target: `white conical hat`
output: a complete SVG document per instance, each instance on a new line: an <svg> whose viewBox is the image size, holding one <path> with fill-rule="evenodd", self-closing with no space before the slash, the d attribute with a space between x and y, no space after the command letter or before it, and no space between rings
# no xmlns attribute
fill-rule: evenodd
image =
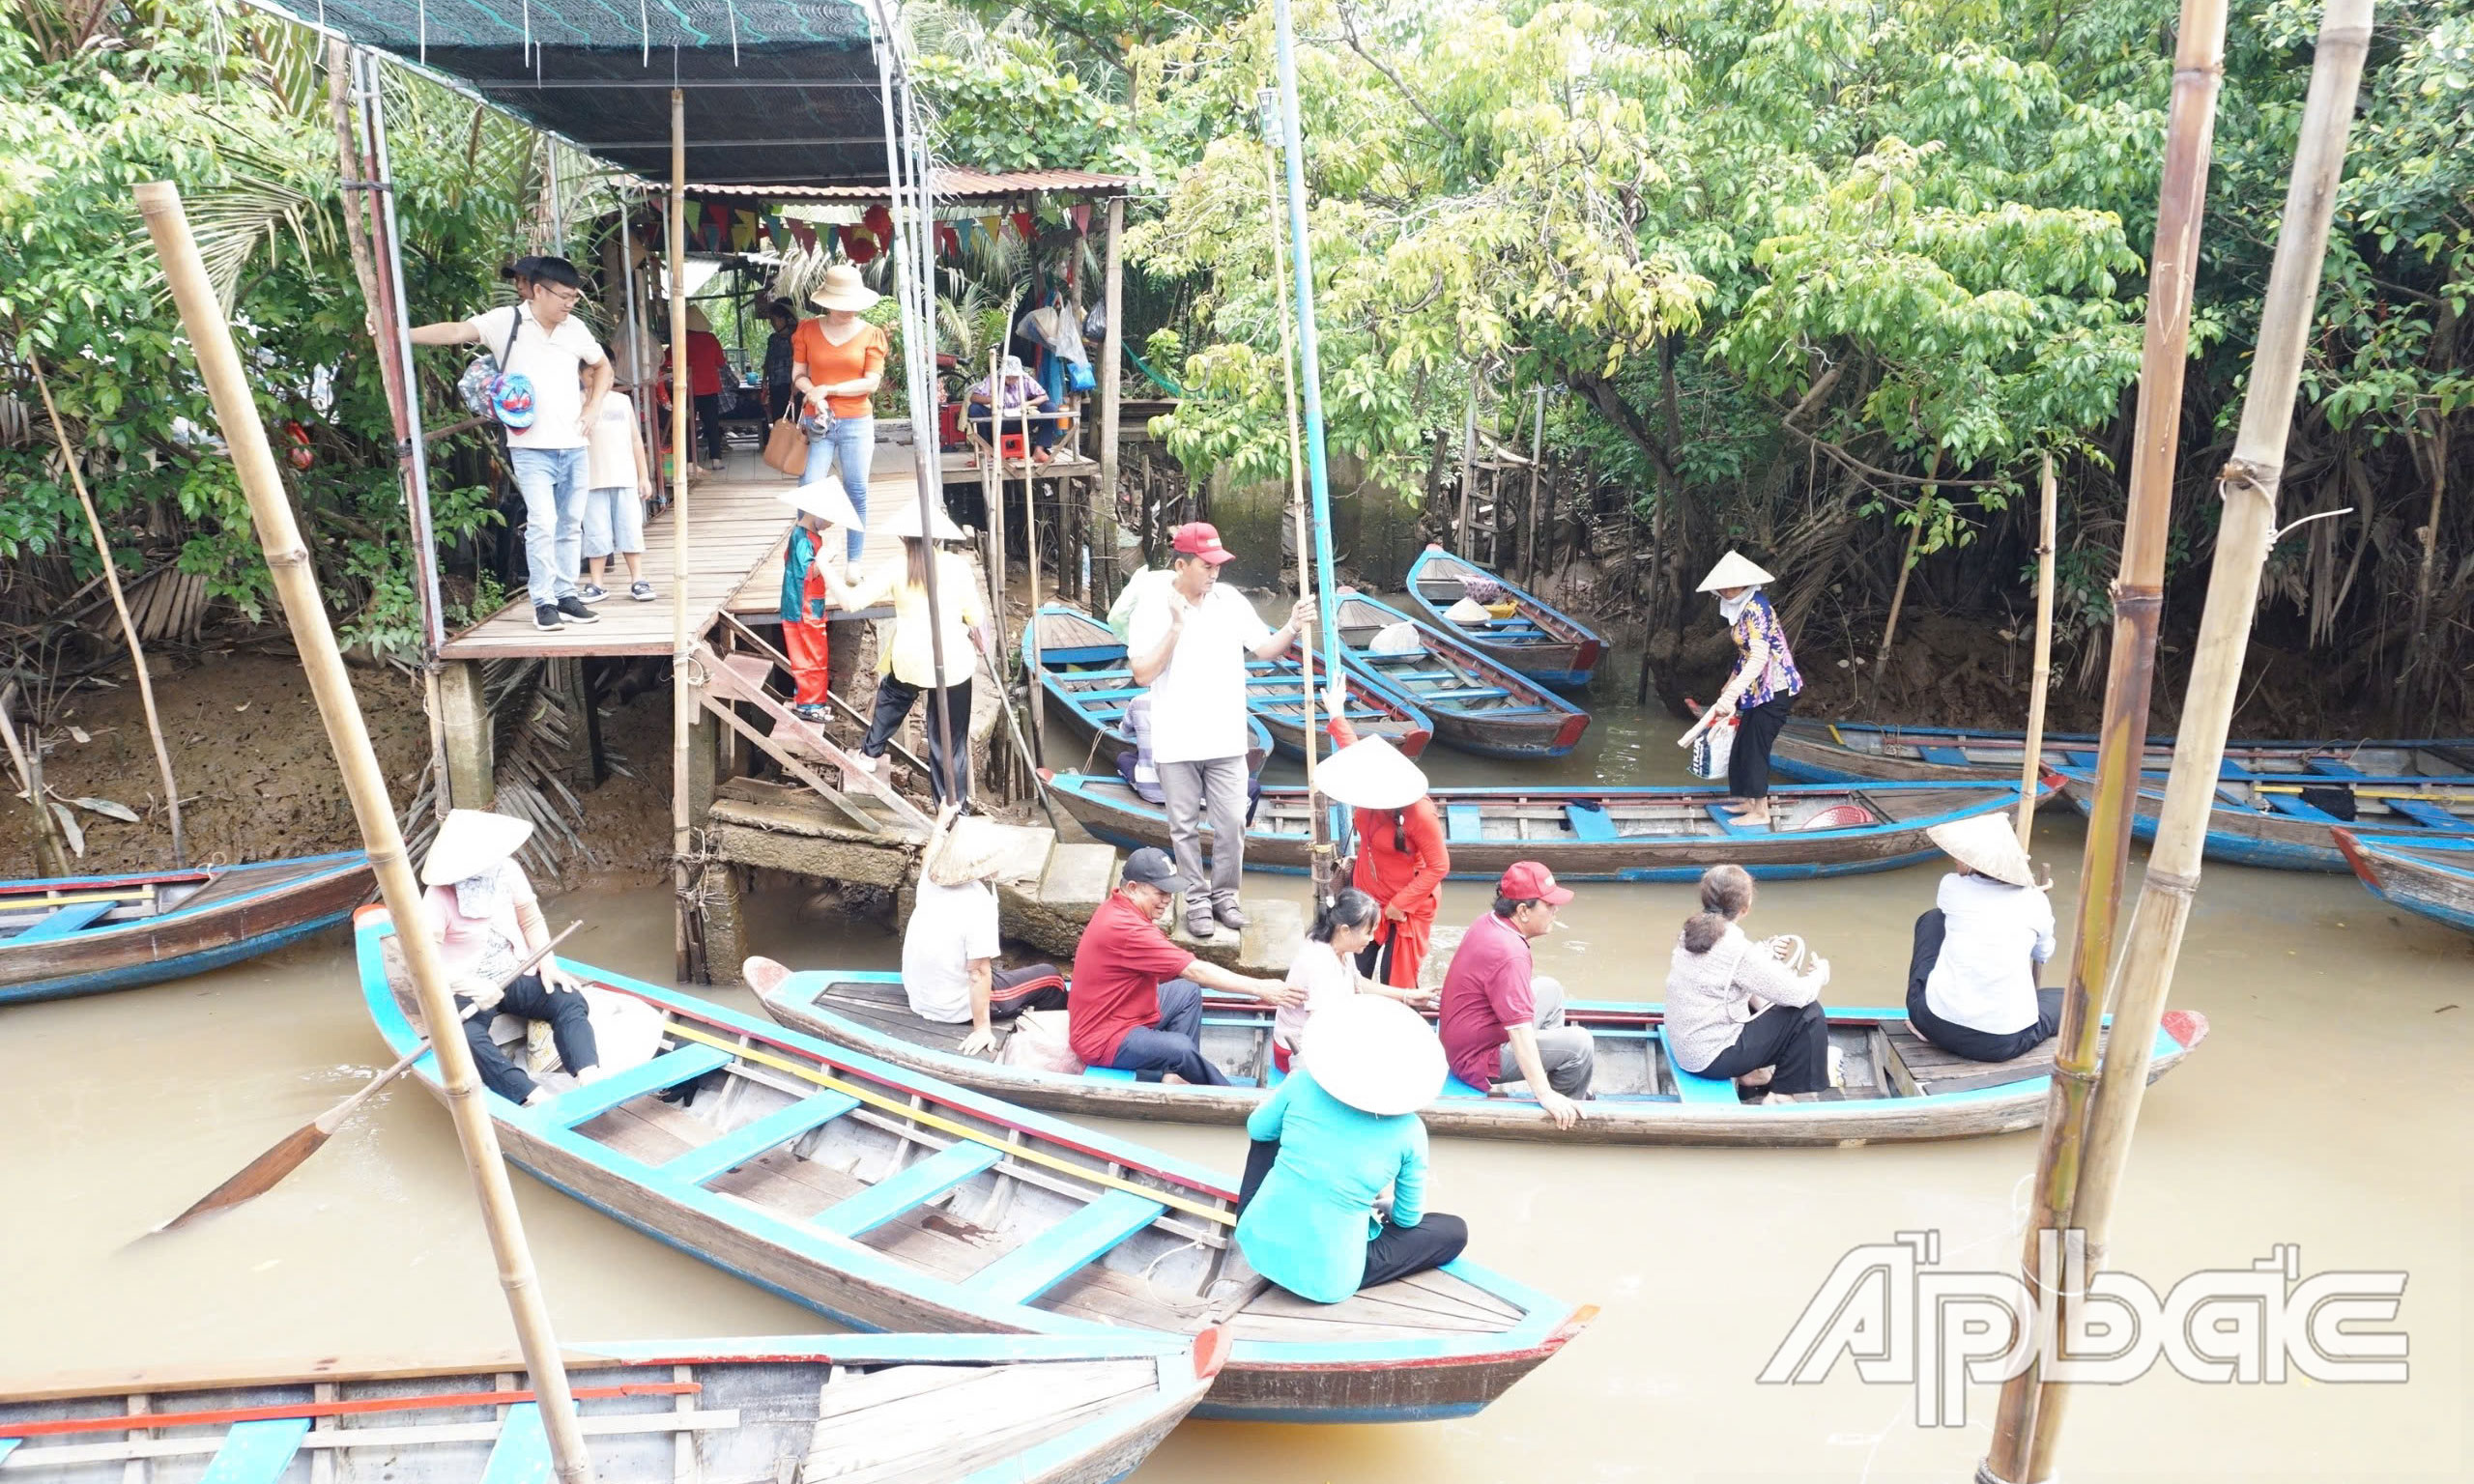
<svg viewBox="0 0 2474 1484"><path fill-rule="evenodd" d="M1959 863L1983 875L2017 886L2028 887L2035 884L2028 858L2018 841L2009 813L1992 812L1929 827L1927 833L1933 843Z"/></svg>
<svg viewBox="0 0 2474 1484"><path fill-rule="evenodd" d="M914 502L886 516L878 524L876 533L900 537L916 537L921 535L920 517L921 501ZM939 508L935 511L933 518L935 540L963 540L964 532Z"/></svg>
<svg viewBox="0 0 2474 1484"><path fill-rule="evenodd" d="M1442 1089L1449 1066L1435 1032L1408 1006L1384 995L1355 994L1315 1012L1305 1028L1302 1050L1305 1068L1324 1090L1350 1106L1380 1117L1411 1113L1432 1100Z"/></svg>
<svg viewBox="0 0 2474 1484"><path fill-rule="evenodd" d="M838 475L828 471L822 478L776 492L777 500L803 513L813 515L829 525L850 529L865 529L865 524L850 500Z"/></svg>
<svg viewBox="0 0 2474 1484"><path fill-rule="evenodd" d="M1728 588L1760 585L1775 581L1772 575L1759 567L1734 550L1730 550L1721 557L1695 591L1708 592Z"/></svg>
<svg viewBox="0 0 2474 1484"><path fill-rule="evenodd" d="M451 885L475 875L510 857L532 835L535 826L527 820L488 811L453 808L443 822L423 863L419 878L428 886Z"/></svg>
<svg viewBox="0 0 2474 1484"><path fill-rule="evenodd" d="M935 858L927 864L926 874L935 885L952 887L992 877L1005 861L1010 842L993 821L978 816L958 819L944 837Z"/></svg>
<svg viewBox="0 0 2474 1484"><path fill-rule="evenodd" d="M1429 784L1420 768L1381 736L1367 736L1319 761L1314 772L1315 788L1336 802L1354 808L1398 810L1426 795Z"/></svg>

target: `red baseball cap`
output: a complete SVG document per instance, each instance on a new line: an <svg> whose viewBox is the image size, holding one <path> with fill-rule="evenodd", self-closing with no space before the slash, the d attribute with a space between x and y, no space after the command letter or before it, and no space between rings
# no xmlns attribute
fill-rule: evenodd
<svg viewBox="0 0 2474 1484"><path fill-rule="evenodd" d="M1178 526L1172 533L1172 550L1178 555L1198 556L1216 566L1234 559L1234 554L1225 550L1216 527L1207 523L1195 522Z"/></svg>
<svg viewBox="0 0 2474 1484"><path fill-rule="evenodd" d="M1544 865L1531 860L1512 864L1500 878L1498 890L1500 897L1513 900L1537 899L1557 906L1569 902L1575 896L1570 890L1560 887Z"/></svg>

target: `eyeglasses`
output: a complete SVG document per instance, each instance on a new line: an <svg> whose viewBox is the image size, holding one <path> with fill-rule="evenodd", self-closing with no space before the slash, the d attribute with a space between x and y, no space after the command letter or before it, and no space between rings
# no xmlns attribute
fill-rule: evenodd
<svg viewBox="0 0 2474 1484"><path fill-rule="evenodd" d="M579 302L583 295L581 291L558 285L545 285L543 291L563 306L572 306Z"/></svg>

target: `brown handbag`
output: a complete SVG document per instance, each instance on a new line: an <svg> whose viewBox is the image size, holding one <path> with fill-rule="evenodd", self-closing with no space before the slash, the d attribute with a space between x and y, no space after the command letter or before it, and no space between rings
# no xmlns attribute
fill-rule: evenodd
<svg viewBox="0 0 2474 1484"><path fill-rule="evenodd" d="M795 478L803 474L808 459L808 438L794 414L777 420L770 425L762 456L764 464L784 474Z"/></svg>

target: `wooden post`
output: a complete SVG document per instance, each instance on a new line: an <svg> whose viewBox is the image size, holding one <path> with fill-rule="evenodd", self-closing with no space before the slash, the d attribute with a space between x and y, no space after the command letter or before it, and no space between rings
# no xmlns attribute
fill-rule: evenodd
<svg viewBox="0 0 2474 1484"><path fill-rule="evenodd" d="M2146 733L2193 293L2227 15L2226 0L2182 0L2154 243L2150 256L2150 287L2120 571L2114 588L2114 618L2094 799L2090 805L2071 972L2064 1000L2023 1251L2022 1273L2031 1292L2042 1286L2041 1233L2069 1228L2095 1065ZM2040 1387L2033 1370L2004 1382L1982 1473L2000 1482L2025 1478Z"/></svg>
<svg viewBox="0 0 2474 1484"><path fill-rule="evenodd" d="M2040 539L2036 552L2038 566L2038 599L2029 704L2016 828L2022 849L2027 849L2031 836L2041 764L2041 749L2051 667L2052 632L2057 535L2057 489L2050 451L2043 455L2040 471L2041 500Z"/></svg>
<svg viewBox="0 0 2474 1484"><path fill-rule="evenodd" d="M1119 457L1122 354L1122 265L1121 237L1125 206L1122 196L1108 201L1105 231L1104 309L1106 320L1099 378L1100 418L1098 458L1101 467L1091 503L1095 573L1099 573L1100 598L1114 595L1110 576L1118 560Z"/></svg>
<svg viewBox="0 0 2474 1484"><path fill-rule="evenodd" d="M673 612L674 755L673 758L674 882L677 897L675 935L675 972L683 983L705 982L703 956L693 923L691 731L697 709L691 635L687 608L691 555L689 538L690 391L686 349L686 298L683 278L685 157L683 91L671 90L671 195L668 225L667 259L670 283L670 344L673 372L672 460L674 491L673 527Z"/></svg>
<svg viewBox="0 0 2474 1484"><path fill-rule="evenodd" d="M2372 21L2373 0L2327 0L2234 450L2220 477L2223 509L2200 636L2153 846L2114 987L2112 1036L2089 1118L2084 1167L2079 1172L2069 1224L2084 1232L2088 1273L2100 1271L2159 1025L2201 869L2203 847L2264 567L2276 536L2276 504L2306 342L2314 328L2316 300ZM2040 1384L2027 1478L2050 1479L2068 1390L2057 1380Z"/></svg>
<svg viewBox="0 0 2474 1484"><path fill-rule="evenodd" d="M1524 578L1533 588L1539 582L1539 545L1541 528L1540 494L1542 478L1542 447L1546 388L1541 385L1535 390L1535 423L1528 495L1528 531L1524 555Z"/></svg>
<svg viewBox="0 0 2474 1484"><path fill-rule="evenodd" d="M1038 638L1038 614L1041 607L1039 535L1036 509L1035 466L1029 457L1033 413L1026 400L1021 428L1026 444L1022 463L1025 508L1026 562L1030 619L1026 627L1025 661L1031 674L1035 700L1043 693L1038 689L1041 665ZM1031 715L1032 748L1038 765L1045 766L1045 707L1034 703ZM992 426L1000 431L998 443L1001 471L1003 391L1001 384L992 384Z"/></svg>
<svg viewBox="0 0 2474 1484"><path fill-rule="evenodd" d="M458 1019L423 899L332 632L243 365L183 211L178 189L168 182L139 185L136 198L159 256L251 511L274 584L342 773L378 882L392 915L426 1026L452 1027ZM592 1469L489 1113L482 1101L472 1051L459 1034L432 1038L447 1106L475 1182L519 1342L537 1396L558 1478L564 1484L590 1484Z"/></svg>
<svg viewBox="0 0 2474 1484"><path fill-rule="evenodd" d="M477 661L447 661L440 666L435 689L440 722L444 734L444 783L449 808L494 809L494 720L484 694L484 665Z"/></svg>
<svg viewBox="0 0 2474 1484"><path fill-rule="evenodd" d="M1461 476L1457 507L1457 526L1454 551L1464 560L1472 560L1473 492L1476 475L1476 435L1478 399L1482 374L1482 360L1473 360L1471 386L1464 414Z"/></svg>
<svg viewBox="0 0 2474 1484"><path fill-rule="evenodd" d="M994 631L998 637L1000 655L1010 651L1013 642L1006 612L1006 535L1003 470L997 455L1001 444L1001 418L997 415L996 391L1000 367L999 352L992 349L989 364L989 385L991 388L991 415L988 440L979 460L984 505L986 509L991 551L990 578ZM1036 707L1039 698L1036 672L1031 677L1031 703ZM996 666L1000 682L1005 676L1006 668L1001 658ZM969 422L965 406L965 427Z"/></svg>
<svg viewBox="0 0 2474 1484"><path fill-rule="evenodd" d="M98 512L82 475L81 461L69 437L48 385L40 357L28 350L26 358L35 378L67 470L101 562L102 574L130 655L143 712L165 794L174 865L186 868L186 842L179 794L154 696L147 660L117 575L116 564ZM48 807L29 782L30 795L39 811Z"/></svg>

